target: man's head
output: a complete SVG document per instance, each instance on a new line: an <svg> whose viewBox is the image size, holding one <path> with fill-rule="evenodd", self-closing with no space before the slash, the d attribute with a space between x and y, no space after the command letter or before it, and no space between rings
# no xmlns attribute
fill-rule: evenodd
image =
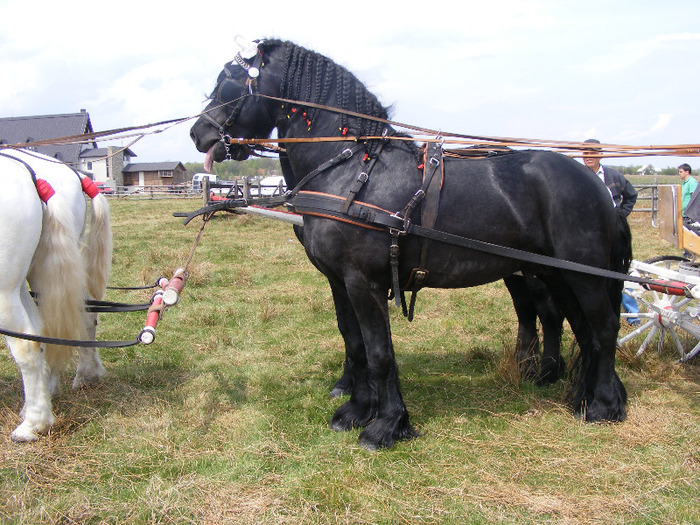
<svg viewBox="0 0 700 525"><path fill-rule="evenodd" d="M684 163L679 166L678 167L678 173L682 181L686 181L691 174L691 167L687 164Z"/></svg>
<svg viewBox="0 0 700 525"><path fill-rule="evenodd" d="M600 167L600 158L602 157L601 152L600 141L596 139L588 139L583 143L591 144L590 149L583 150L583 161L586 166L594 172L598 171Z"/></svg>

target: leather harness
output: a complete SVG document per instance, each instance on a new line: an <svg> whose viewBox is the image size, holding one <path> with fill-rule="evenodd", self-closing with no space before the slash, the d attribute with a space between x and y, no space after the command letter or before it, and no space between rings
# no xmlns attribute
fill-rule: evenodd
<svg viewBox="0 0 700 525"><path fill-rule="evenodd" d="M351 150L345 150L340 155L323 164L304 178L293 190L288 204L296 213L325 217L367 228L381 230L388 229L391 235L390 256L392 279L392 293L397 305L401 307L405 316L412 321L417 292L426 285L430 273L427 264L430 237L421 237L421 254L418 266L412 269L408 282L401 286L399 279L399 237L407 233L412 221L412 215L417 207L421 206L420 224L424 227L432 230L437 219L440 195L444 177L444 169L442 145L437 143L426 144L423 148L423 181L421 186L401 212L393 213L373 205L355 201L356 196L367 181L385 141L382 141L372 158L366 158L361 172L353 183L346 197L302 190L306 182L328 168L350 157L363 144L358 144ZM410 307L406 308L404 291L412 291Z"/></svg>

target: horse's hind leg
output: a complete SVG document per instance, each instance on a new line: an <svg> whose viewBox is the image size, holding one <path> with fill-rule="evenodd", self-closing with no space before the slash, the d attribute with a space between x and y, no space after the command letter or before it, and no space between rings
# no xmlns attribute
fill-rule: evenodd
<svg viewBox="0 0 700 525"><path fill-rule="evenodd" d="M518 331L516 347L516 356L521 374L526 379L535 380L538 385L554 383L563 375L566 365L560 351L562 327L564 317L547 287L541 280L533 276L512 275L503 279L511 295L518 319ZM540 356L540 344L536 323L538 317L542 326L544 351Z"/></svg>
<svg viewBox="0 0 700 525"><path fill-rule="evenodd" d="M575 365L576 375L573 386L568 398L575 413L580 414L589 422L608 421L623 421L626 416L626 391L615 370L616 341L619 328L619 318L612 306L603 278L573 274L568 277L569 289L566 302L558 301L562 307L579 344L580 354Z"/></svg>
<svg viewBox="0 0 700 525"><path fill-rule="evenodd" d="M352 375L352 362L346 357L343 366L343 372L340 378L336 382L329 396L335 398L350 394L352 391L353 382Z"/></svg>
<svg viewBox="0 0 700 525"><path fill-rule="evenodd" d="M7 342L14 359L18 366L22 376L25 402L20 415L24 421L11 433L11 440L21 442L34 441L38 439L38 434L45 433L53 423L54 419L52 413L51 394L49 385L50 371L45 358L45 354L39 343L21 339L7 337ZM4 295L0 301L2 305L0 319L4 327L10 327L17 332L39 335L38 312L25 309L23 300L15 301ZM30 296L24 286L22 295Z"/></svg>
<svg viewBox="0 0 700 525"><path fill-rule="evenodd" d="M561 355L561 340L564 317L559 307L554 301L552 294L541 280L532 276L527 276L527 285L533 301L536 306L537 314L542 326L543 336L543 350L536 382L539 385L553 384L564 374L566 367L565 361Z"/></svg>
<svg viewBox="0 0 700 525"><path fill-rule="evenodd" d="M537 310L527 285L526 278L521 275L512 275L504 278L504 282L511 296L518 321L518 329L516 345L516 357L519 370L522 377L529 380L535 379L537 375L538 361L540 349L540 343L536 325L537 315Z"/></svg>
<svg viewBox="0 0 700 525"><path fill-rule="evenodd" d="M72 389L78 389L93 385L97 383L106 375L106 371L103 366L97 348L89 347L80 347L78 350L78 363L75 376L72 383ZM96 337L97 317L97 313L85 313L86 325L86 334L87 338L94 341Z"/></svg>
<svg viewBox="0 0 700 525"><path fill-rule="evenodd" d="M38 343L24 340L8 339L8 344L14 359L20 369L23 382L25 403L20 415L23 419L22 423L11 433L11 440L21 442L30 442L38 439L38 434L45 433L53 423L54 419L52 413L51 397L48 386L49 368L44 358L43 351Z"/></svg>

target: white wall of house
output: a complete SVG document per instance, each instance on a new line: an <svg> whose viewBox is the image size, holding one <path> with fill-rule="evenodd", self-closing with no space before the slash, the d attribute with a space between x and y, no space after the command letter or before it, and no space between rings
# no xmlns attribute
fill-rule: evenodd
<svg viewBox="0 0 700 525"><path fill-rule="evenodd" d="M97 182L104 182L108 181L107 163L106 159L84 159L81 166L81 170L91 174L93 180Z"/></svg>

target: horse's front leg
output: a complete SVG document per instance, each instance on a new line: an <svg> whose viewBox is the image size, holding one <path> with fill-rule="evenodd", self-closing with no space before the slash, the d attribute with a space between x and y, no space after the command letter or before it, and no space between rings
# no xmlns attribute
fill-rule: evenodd
<svg viewBox="0 0 700 525"><path fill-rule="evenodd" d="M358 275L347 283L348 295L360 327L366 354L366 379L376 407L376 417L359 435L359 444L371 450L391 447L395 441L409 439L418 435L410 425L409 416L401 395L397 369L391 337L386 292L386 288L362 275ZM357 389L357 384L353 390L353 395ZM353 372L353 377L358 378L357 374Z"/></svg>
<svg viewBox="0 0 700 525"><path fill-rule="evenodd" d="M336 382L329 395L334 398L340 397L344 395L349 395L352 391L353 382L352 375L352 361L346 357L343 366L343 372L340 378Z"/></svg>
<svg viewBox="0 0 700 525"><path fill-rule="evenodd" d="M376 415L376 404L367 378L367 363L365 347L360 326L345 289L343 285L329 278L331 286L339 329L344 340L346 357L343 376L336 384L331 395L338 390L337 397L342 394L351 394L350 400L343 404L335 413L331 421L331 429L338 431L344 431L367 426Z"/></svg>

